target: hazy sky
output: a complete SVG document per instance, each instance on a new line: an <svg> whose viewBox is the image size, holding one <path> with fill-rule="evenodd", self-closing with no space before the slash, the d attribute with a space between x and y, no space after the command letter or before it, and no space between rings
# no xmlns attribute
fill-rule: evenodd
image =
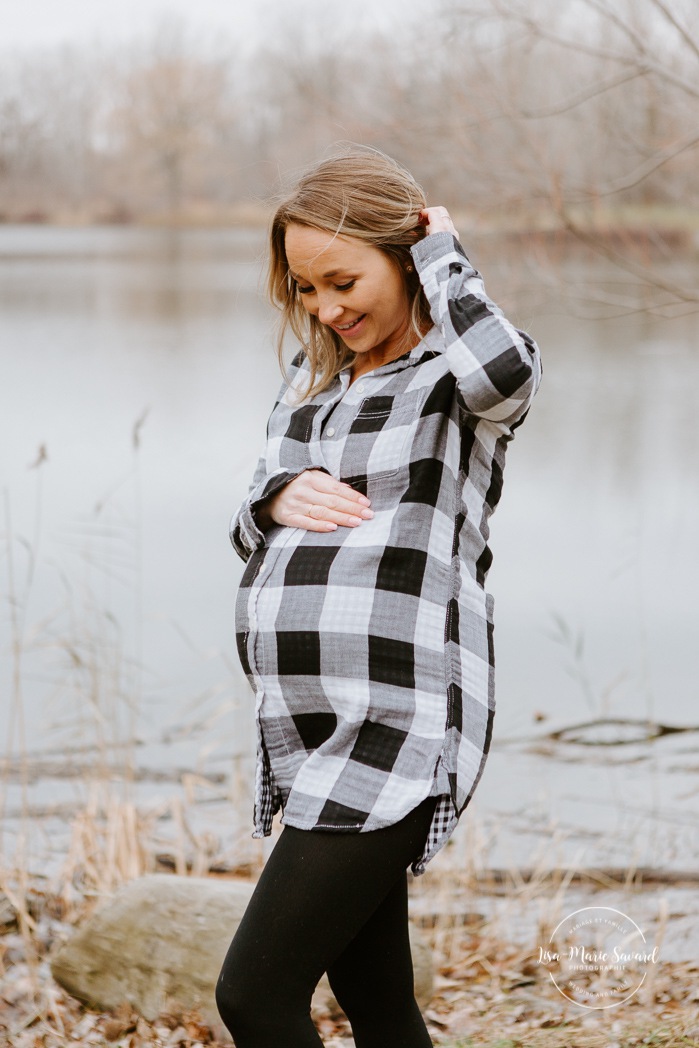
<svg viewBox="0 0 699 1048"><path fill-rule="evenodd" d="M409 0L261 0L0 0L0 47L14 50L65 43L82 43L97 39L106 43L147 35L165 14L182 15L193 29L208 32L222 30L229 36L254 43L261 39L277 11L288 14L296 9L300 20L313 17L313 10L333 11L336 7L338 18L361 19L363 25L382 27L395 24L413 5Z"/></svg>

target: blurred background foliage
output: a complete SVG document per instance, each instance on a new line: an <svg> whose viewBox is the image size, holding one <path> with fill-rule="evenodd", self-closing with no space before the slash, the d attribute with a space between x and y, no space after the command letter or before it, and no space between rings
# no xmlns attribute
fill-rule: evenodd
<svg viewBox="0 0 699 1048"><path fill-rule="evenodd" d="M296 7L279 9L273 34L252 48L232 35L208 34L173 16L162 18L148 39L112 46L83 44L5 54L0 70L0 216L3 220L108 222L149 220L216 223L256 219L281 170L292 175L339 140L361 141L382 148L406 163L427 186L431 198L456 203L488 227L528 230L566 229L583 238L593 228L653 228L677 237L697 225L697 105L699 98L699 44L692 0L539 0L446 0L382 33L340 14L331 4L300 17Z"/></svg>

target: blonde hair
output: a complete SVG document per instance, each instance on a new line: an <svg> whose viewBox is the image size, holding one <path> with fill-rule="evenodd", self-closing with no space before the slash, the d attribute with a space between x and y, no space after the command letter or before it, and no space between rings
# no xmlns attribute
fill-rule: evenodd
<svg viewBox="0 0 699 1048"><path fill-rule="evenodd" d="M295 282L290 275L285 248L285 235L288 224L294 223L355 238L380 249L397 265L404 282L410 306L411 321L408 336L416 335L419 341L431 323L428 303L417 273L406 271L406 264L413 264L409 248L426 234L419 224L419 213L426 205L425 193L409 172L394 160L377 149L354 146L334 154L315 165L302 176L293 191L278 204L270 227L270 252L268 274L268 296L281 312L276 351L282 372L287 380L283 356L283 340L288 327L301 343L310 365L310 382L300 400L324 391L341 370L355 359L357 354L346 346L335 332L306 311Z"/></svg>

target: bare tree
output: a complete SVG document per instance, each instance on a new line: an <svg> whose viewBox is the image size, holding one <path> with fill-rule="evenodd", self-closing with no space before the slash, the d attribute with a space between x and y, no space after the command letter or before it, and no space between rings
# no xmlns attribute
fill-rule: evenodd
<svg viewBox="0 0 699 1048"><path fill-rule="evenodd" d="M108 210L173 217L225 213L236 200L265 197L281 171L293 173L340 140L361 141L387 150L414 170L434 200L443 199L462 211L469 231L508 237L526 255L537 278L550 279L577 243L603 261L610 285L600 295L622 307L694 308L699 295L671 270L675 257L686 257L698 210L696 107L699 93L699 44L690 0L476 0L440 0L431 19L403 19L388 32L362 26L348 13L313 6L313 18L269 8L269 32L264 43L247 50L229 40L197 39L181 20L166 19L144 45L114 51L109 57L88 55L0 64L0 209L72 206L91 200Z"/></svg>
<svg viewBox="0 0 699 1048"><path fill-rule="evenodd" d="M169 18L158 29L151 43L144 52L129 60L117 89L117 100L109 122L112 151L132 165L132 181L142 188L150 187L152 207L178 217L188 191L196 182L197 173L215 150L222 129L231 119L229 89L230 62L227 55L199 55L188 38L184 23ZM164 197L165 207L158 208L156 201Z"/></svg>
<svg viewBox="0 0 699 1048"><path fill-rule="evenodd" d="M62 207L79 213L92 198L96 188L96 157L94 147L94 132L100 100L99 56L66 46L49 55L33 54L4 63L0 88L0 181L6 206L43 212Z"/></svg>
<svg viewBox="0 0 699 1048"><path fill-rule="evenodd" d="M663 274L661 263L671 261L697 210L699 194L695 174L699 144L695 110L699 96L699 38L694 31L689 2L661 0L571 0L565 5L552 3L532 5L524 0L486 0L476 6L463 0L451 0L444 8L450 19L450 45L442 51L449 68L455 42L468 43L479 72L479 104L474 110L471 82L445 70L452 107L458 111L448 127L466 157L475 155L494 179L502 215L517 211L564 230L646 288L646 304L660 309L699 302L697 290ZM502 149L499 164L492 151ZM646 254L638 251L640 237Z"/></svg>

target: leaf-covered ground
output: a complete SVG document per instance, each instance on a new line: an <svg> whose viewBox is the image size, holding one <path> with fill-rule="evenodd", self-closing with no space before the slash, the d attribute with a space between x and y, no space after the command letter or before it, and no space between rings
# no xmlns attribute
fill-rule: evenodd
<svg viewBox="0 0 699 1048"><path fill-rule="evenodd" d="M699 1046L699 963L658 963L651 978L627 1004L607 1010L587 1010L563 998L551 981L545 969L534 963L530 951L496 940L484 930L463 929L457 941L450 941L449 960L436 956L438 967L434 998L424 1012L434 1044L446 1048L631 1048L635 1046ZM0 936L0 1044L9 1048L57 1048L114 1045L118 1048L196 1048L217 1043L199 1016L172 1001L156 1022L147 1022L126 1005L112 1013L93 1012L67 994L51 978L48 957L52 944L71 931L62 920L57 901L46 896L41 907L33 900L33 927L20 929L8 919L5 933ZM351 1029L342 1014L316 1011L313 1018L327 1048L352 1048Z"/></svg>

